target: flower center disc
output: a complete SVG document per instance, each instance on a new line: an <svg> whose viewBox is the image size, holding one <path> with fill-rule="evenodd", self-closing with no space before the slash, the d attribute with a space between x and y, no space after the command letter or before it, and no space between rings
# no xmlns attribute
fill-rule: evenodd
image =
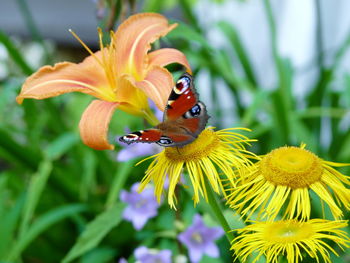
<svg viewBox="0 0 350 263"><path fill-rule="evenodd" d="M300 222L289 220L291 221L283 221L270 223L264 230L264 239L271 242L276 243L293 243L309 238L314 232L314 231L311 225L305 222Z"/></svg>
<svg viewBox="0 0 350 263"><path fill-rule="evenodd" d="M261 172L265 179L275 185L279 185L288 186L293 189L307 187L313 183L320 180L323 170L322 164L319 158L314 154L302 148L294 147L282 147L272 151L261 160L260 167Z"/></svg>
<svg viewBox="0 0 350 263"><path fill-rule="evenodd" d="M188 161L195 161L203 158L209 156L212 151L219 145L220 141L218 137L213 130L209 129L205 129L192 143L186 145L182 147L169 147L165 148L165 156L173 161L185 162Z"/></svg>

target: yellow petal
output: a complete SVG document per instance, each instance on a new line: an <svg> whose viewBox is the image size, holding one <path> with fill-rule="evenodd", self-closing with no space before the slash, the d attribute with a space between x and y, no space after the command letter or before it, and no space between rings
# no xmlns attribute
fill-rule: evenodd
<svg viewBox="0 0 350 263"><path fill-rule="evenodd" d="M80 121L79 125L80 133L82 139L85 144L90 147L97 150L113 150L114 146L109 143L107 138L108 126L115 109L120 105L117 103L98 100L93 100L90 104L86 109L83 114Z"/></svg>
<svg viewBox="0 0 350 263"><path fill-rule="evenodd" d="M101 52L97 52L95 57L89 56L83 62L78 64L67 62L58 63L53 66L45 66L41 68L35 73L29 76L23 85L20 93L16 99L18 103L22 103L23 99L27 98L42 99L53 97L66 93L76 91L89 94L101 99L109 101L115 100L115 95L109 87L107 79L103 69L98 63L96 59Z"/></svg>
<svg viewBox="0 0 350 263"><path fill-rule="evenodd" d="M167 20L163 15L152 13L143 13L131 16L120 25L114 36L117 49L116 53L117 69L118 74L127 73L133 75L137 81L142 80L144 76L147 63L147 53L151 48L150 44L162 36L166 35L170 31L177 26L177 24L169 25Z"/></svg>
<svg viewBox="0 0 350 263"><path fill-rule="evenodd" d="M137 87L144 91L144 92L149 98L153 100L157 107L162 111L164 111L165 107L171 91L174 85L172 76L169 71L165 69L158 66L154 66L148 73L144 80L136 83Z"/></svg>
<svg viewBox="0 0 350 263"><path fill-rule="evenodd" d="M169 64L176 63L183 65L188 73L192 74L192 72L190 66L186 57L182 52L176 49L170 48L164 48L149 53L148 55L149 59L149 65L150 67L155 66L159 66L163 67Z"/></svg>

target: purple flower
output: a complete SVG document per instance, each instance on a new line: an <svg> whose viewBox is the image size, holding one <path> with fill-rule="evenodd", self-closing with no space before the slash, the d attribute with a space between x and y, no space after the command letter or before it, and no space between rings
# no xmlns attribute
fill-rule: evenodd
<svg viewBox="0 0 350 263"><path fill-rule="evenodd" d="M171 263L171 259L172 253L170 250L162 250L158 251L149 249L146 247L142 246L138 248L137 248L134 253L136 260L141 263Z"/></svg>
<svg viewBox="0 0 350 263"><path fill-rule="evenodd" d="M157 119L161 122L162 122L163 118L164 112L158 109L154 102L150 99L148 99L148 102L151 109L153 109L155 115Z"/></svg>
<svg viewBox="0 0 350 263"><path fill-rule="evenodd" d="M161 151L161 147L155 143L136 143L128 145L122 144L124 148L119 151L117 155L117 161L122 162L124 162L138 157L156 154L157 153Z"/></svg>
<svg viewBox="0 0 350 263"><path fill-rule="evenodd" d="M154 191L152 187L145 188L140 194L137 190L139 186L139 183L135 183L132 187L130 193L124 190L121 191L120 198L121 200L129 205L124 209L123 214L123 218L128 221L132 222L133 225L136 230L142 229L149 219L157 215L157 210L159 205L154 195Z"/></svg>
<svg viewBox="0 0 350 263"><path fill-rule="evenodd" d="M219 257L219 250L217 246L214 242L217 239L221 237L224 233L223 229L219 227L207 227L204 223L200 215L196 214L194 218L193 224L189 227L188 227L186 231L181 233L178 237L181 243L182 243L188 248L190 260L193 263L198 263L204 254L205 254L211 257L215 258Z"/></svg>

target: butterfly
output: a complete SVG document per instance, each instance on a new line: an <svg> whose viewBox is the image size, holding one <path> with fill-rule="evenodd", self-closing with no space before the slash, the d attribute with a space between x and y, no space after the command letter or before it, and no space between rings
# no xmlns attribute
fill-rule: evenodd
<svg viewBox="0 0 350 263"><path fill-rule="evenodd" d="M168 147L174 147L183 146L190 143L195 140L204 129L209 118L206 108L203 102L199 101L198 96L194 87L192 75L185 73L179 78L171 92L164 111L163 121L155 127L150 129L142 130L130 133L119 138L120 141L129 144L137 142L146 143L155 143L161 146Z"/></svg>

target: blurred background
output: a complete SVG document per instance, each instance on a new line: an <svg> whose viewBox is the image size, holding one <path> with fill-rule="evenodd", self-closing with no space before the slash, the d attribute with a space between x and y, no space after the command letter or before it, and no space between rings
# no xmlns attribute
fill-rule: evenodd
<svg viewBox="0 0 350 263"><path fill-rule="evenodd" d="M64 61L80 62L88 53L67 30L72 28L93 51L98 49L97 26L106 32L116 28L121 21L131 14L139 12L160 12L172 22L177 22L181 25L155 45L175 47L185 53L194 72L196 85L202 101L207 105L211 117L209 124L218 128L239 127L251 128L249 137L259 139L251 148L256 154L264 154L279 146L306 143L308 148L324 159L337 162L350 162L350 55L348 51L350 43L350 2L346 0L166 0L59 0L0 0L0 223L0 262L55 262L75 260L81 262L115 262L122 257L132 259L133 250L141 244L161 248L173 247L178 228L168 222L189 223L196 212L207 213L205 205L194 208L189 194L185 191L180 200L181 211L176 213L165 204L161 207L158 215L145 230L135 232L130 223L120 220L120 213L102 234L92 242L84 242L77 238L99 216L108 208L119 207L118 197L121 189L127 189L143 177L147 163L134 167L139 158L119 159L118 154L124 148L118 144L114 152L94 151L83 144L79 138L78 125L81 114L92 98L83 94L70 94L41 101L27 100L20 106L14 101L25 79L43 65ZM117 110L110 126L110 142L128 129L135 130L145 128L145 122ZM203 259L203 262L231 262L225 240L220 240L220 249L223 256L219 259ZM175 77L180 75L182 68L170 66ZM232 225L241 223L232 219ZM342 172L349 174L349 168Z"/></svg>

